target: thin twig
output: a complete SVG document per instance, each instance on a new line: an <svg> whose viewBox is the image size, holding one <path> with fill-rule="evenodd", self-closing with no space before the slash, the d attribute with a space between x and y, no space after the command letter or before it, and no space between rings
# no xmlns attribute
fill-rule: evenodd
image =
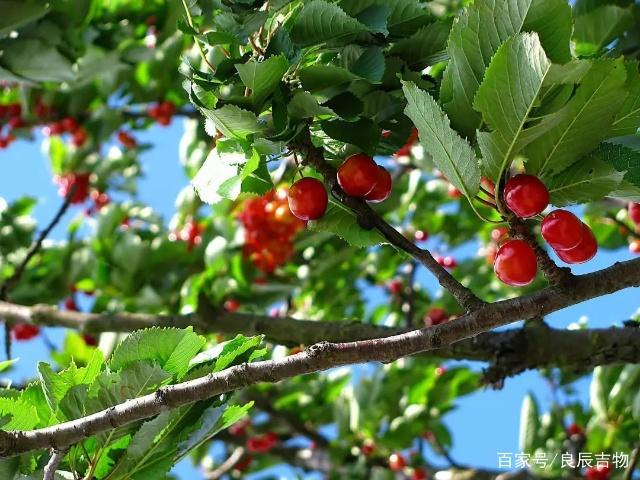
<svg viewBox="0 0 640 480"><path fill-rule="evenodd" d="M44 472L43 480L55 480L55 474L61 462L66 454L67 450L64 450L53 450L52 455L49 461L45 467Z"/></svg>
<svg viewBox="0 0 640 480"><path fill-rule="evenodd" d="M206 480L218 480L230 471L239 462L243 455L245 450L242 446L237 446L233 451L229 457L221 464L213 470L207 471L204 475Z"/></svg>
<svg viewBox="0 0 640 480"><path fill-rule="evenodd" d="M630 461L627 469L624 474L623 480L632 480L634 471L635 471L639 461L640 461L640 445L637 445L633 450L630 457Z"/></svg>

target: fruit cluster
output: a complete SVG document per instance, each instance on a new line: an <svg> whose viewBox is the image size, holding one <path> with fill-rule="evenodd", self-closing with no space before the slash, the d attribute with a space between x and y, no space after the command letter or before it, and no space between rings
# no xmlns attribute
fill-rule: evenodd
<svg viewBox="0 0 640 480"><path fill-rule="evenodd" d="M590 228L572 213L565 210L555 210L543 219L541 227L543 237L562 261L571 264L578 264L586 262L595 256L598 246L594 235ZM506 284L514 286L525 286L533 281L537 273L537 263L535 251L526 241L519 239L509 239L500 246L495 255L494 270L499 279ZM504 188L504 199L508 208L519 218L530 218L542 213L549 204L549 192L541 180L533 175L520 174L509 179Z"/></svg>
<svg viewBox="0 0 640 480"><path fill-rule="evenodd" d="M162 101L148 108L148 116L155 120L159 124L163 126L168 126L171 122L172 118L176 111L176 108L174 103L170 101Z"/></svg>
<svg viewBox="0 0 640 480"><path fill-rule="evenodd" d="M6 149L15 139L13 132L14 129L23 127L25 123L21 116L22 107L20 103L12 103L10 104L6 104L0 105L0 121L4 123L5 121L8 128L8 132L6 135L2 135L0 129L0 149Z"/></svg>
<svg viewBox="0 0 640 480"><path fill-rule="evenodd" d="M273 273L275 269L286 262L293 253L293 239L296 234L305 227L305 222L293 215L287 202L288 190L280 188L269 192L259 197L250 199L245 202L239 218L245 228L245 234L243 250L245 257L251 261L256 267L266 273Z"/></svg>
<svg viewBox="0 0 640 480"><path fill-rule="evenodd" d="M278 444L279 440L278 436L273 432L266 432L265 434L253 436L247 439L246 444L246 448L248 452L255 453L267 453L270 451Z"/></svg>
<svg viewBox="0 0 640 480"><path fill-rule="evenodd" d="M169 234L169 241L175 241L179 240L187 243L187 250L191 251L202 242L202 234L204 230L204 226L195 219L190 217L187 220L181 228L175 230Z"/></svg>
<svg viewBox="0 0 640 480"><path fill-rule="evenodd" d="M66 117L61 120L56 122L50 123L44 130L45 135L56 135L71 134L71 141L73 145L79 148L84 145L88 137L86 129L79 125L78 121L73 117Z"/></svg>

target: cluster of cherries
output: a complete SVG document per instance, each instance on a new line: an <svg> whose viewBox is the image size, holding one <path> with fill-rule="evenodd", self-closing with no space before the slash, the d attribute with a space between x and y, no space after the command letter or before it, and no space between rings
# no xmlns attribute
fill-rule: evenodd
<svg viewBox="0 0 640 480"><path fill-rule="evenodd" d="M349 156L337 170L337 179L340 186L345 193L351 197L362 198L367 201L374 203L382 202L389 197L392 186L392 178L386 169L376 164L373 158L362 153ZM306 177L294 183L289 190L288 201L291 212L298 218L305 221L319 219L324 215L328 202L328 196L323 183L314 178Z"/></svg>
<svg viewBox="0 0 640 480"><path fill-rule="evenodd" d="M149 107L147 112L149 117L153 119L159 124L163 126L168 126L171 122L172 118L176 111L176 107L174 103L170 101L163 101Z"/></svg>
<svg viewBox="0 0 640 480"><path fill-rule="evenodd" d="M640 203L630 202L628 206L628 214L635 226L636 232L640 233ZM631 252L636 254L640 254L640 236L636 235L636 239L632 240L629 245L629 248Z"/></svg>
<svg viewBox="0 0 640 480"><path fill-rule="evenodd" d="M543 219L541 227L542 236L553 249L561 260L569 264L578 264L586 262L595 256L598 246L594 235L590 228L571 212L564 210L555 210ZM526 286L534 280L537 273L536 255L533 249L526 241L519 239L510 239L503 242L496 253L494 265L495 272L499 279L506 284L514 286ZM540 214L546 209L549 203L549 192L540 179L532 175L520 174L509 179L505 186L504 197L507 206L518 218L530 218Z"/></svg>
<svg viewBox="0 0 640 480"><path fill-rule="evenodd" d="M239 213L239 218L245 228L245 236L243 250L245 258L249 259L258 269L269 274L288 260L293 253L293 239L296 234L305 227L305 223L298 217L293 215L287 203L287 189L280 188L269 192L259 197L248 199L244 204L243 210Z"/></svg>
<svg viewBox="0 0 640 480"><path fill-rule="evenodd" d="M599 464L587 468L584 473L584 478L587 480L609 480L611 471L611 468L608 462L597 463ZM572 441L579 441L584 442L585 437L585 433L582 427L575 423L572 423L567 427L566 432L568 438Z"/></svg>
<svg viewBox="0 0 640 480"><path fill-rule="evenodd" d="M48 136L51 135L58 135L71 134L71 142L75 147L80 148L85 144L88 137L86 129L79 125L78 121L73 117L66 117L61 120L51 123L43 129L43 133Z"/></svg>
<svg viewBox="0 0 640 480"><path fill-rule="evenodd" d="M402 453L398 452L395 452L388 456L387 462L390 469L395 472L404 472L409 466L407 461ZM376 443L371 439L365 439L360 447L360 451L365 457L370 457L376 453ZM412 480L427 480L428 476L426 471L423 468L417 467L410 468L411 474L409 478ZM418 454L414 451L414 455Z"/></svg>
<svg viewBox="0 0 640 480"><path fill-rule="evenodd" d="M194 248L202 243L202 234L204 230L204 226L192 217L189 217L182 227L175 230L169 234L169 241L182 241L186 243L188 251L192 251Z"/></svg>
<svg viewBox="0 0 640 480"><path fill-rule="evenodd" d="M15 139L15 135L13 134L13 130L19 128L24 127L25 123L21 116L22 107L20 103L13 103L9 104L4 104L0 105L0 120L3 124L6 123L9 132L3 135L0 129L0 149L6 149Z"/></svg>
<svg viewBox="0 0 640 480"><path fill-rule="evenodd" d="M104 207L110 203L109 195L96 189L92 189L90 183L91 174L86 171L81 173L70 173L54 176L54 181L58 186L58 193L60 197L65 198L71 194L70 203L75 205L84 203L89 197L93 202L93 206L85 211L87 215L91 215Z"/></svg>

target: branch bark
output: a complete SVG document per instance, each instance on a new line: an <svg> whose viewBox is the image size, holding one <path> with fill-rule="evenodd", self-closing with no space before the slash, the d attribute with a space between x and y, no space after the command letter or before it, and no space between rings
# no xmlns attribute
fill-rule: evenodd
<svg viewBox="0 0 640 480"><path fill-rule="evenodd" d="M618 263L601 271L576 277L570 288L558 289L552 286L525 296L486 305L447 323L384 338L341 343L321 342L300 353L280 359L246 363L190 381L162 387L152 394L129 400L108 409L79 419L40 429L29 431L0 432L0 455L5 457L43 448L61 449L98 433L155 416L164 411L261 382L278 382L294 376L312 373L335 367L375 361L390 362L401 357L444 347L494 328L520 320L548 314L583 301L615 292L625 288L640 286L640 259Z"/></svg>

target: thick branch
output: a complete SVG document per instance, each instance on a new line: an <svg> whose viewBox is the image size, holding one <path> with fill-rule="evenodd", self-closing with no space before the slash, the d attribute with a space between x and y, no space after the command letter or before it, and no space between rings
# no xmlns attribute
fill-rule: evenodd
<svg viewBox="0 0 640 480"><path fill-rule="evenodd" d="M571 287L560 290L550 287L532 294L491 304L446 323L385 338L341 343L319 343L298 354L279 359L240 365L193 380L160 388L154 393L130 400L83 418L32 431L3 432L0 436L0 456L8 456L43 448L63 448L101 432L155 416L164 411L261 382L278 382L294 376L317 372L335 367L374 361L390 362L404 356L437 349L521 319L544 315L598 296L602 296L626 288L640 286L640 259L620 263L595 273L576 277Z"/></svg>
<svg viewBox="0 0 640 480"><path fill-rule="evenodd" d="M485 303L473 294L474 293L459 282L444 268L436 261L429 251L420 248L400 233L372 210L364 200L347 196L338 185L336 174L336 169L325 161L323 149L312 144L309 138L303 139L293 145L294 149L304 154L304 162L314 168L323 175L325 182L338 197L343 204L349 208L356 214L359 224L364 227L377 229L388 242L397 248L404 251L427 268L437 279L441 286L451 293L462 306L469 311L478 308Z"/></svg>

